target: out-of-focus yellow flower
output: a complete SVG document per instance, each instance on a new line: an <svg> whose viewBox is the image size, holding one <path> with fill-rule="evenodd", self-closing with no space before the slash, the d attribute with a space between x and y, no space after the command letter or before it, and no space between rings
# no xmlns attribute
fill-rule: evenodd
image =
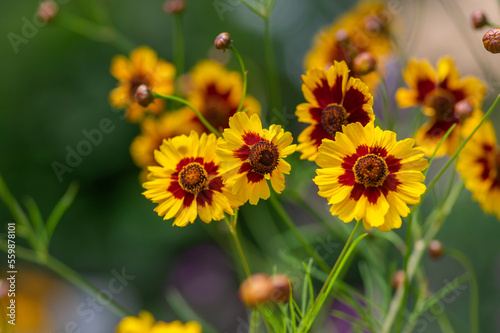
<svg viewBox="0 0 500 333"><path fill-rule="evenodd" d="M173 65L161 59L159 59L155 51L148 47L143 46L132 51L129 58L122 55L117 55L112 59L111 68L111 73L115 78L119 80L118 87L114 89L110 92L109 99L111 105L116 108L126 108L126 118L131 122L136 122L140 121L146 112L157 114L161 113L164 109L165 105L163 99L156 99L146 107L139 105L135 98L136 89L143 84L156 93L163 95L168 95L174 93L174 85L175 69Z"/></svg>
<svg viewBox="0 0 500 333"><path fill-rule="evenodd" d="M210 60L201 60L190 72L189 77L191 88L187 95L187 100L193 104L214 128L221 132L228 127L229 118L234 115L237 110L240 103L243 91L243 84L241 74L235 71L230 71L225 67L217 62ZM243 108L249 115L256 114L260 115L261 107L258 101L247 93L243 104ZM211 132L204 127L194 113L192 115L192 122L201 125L206 133Z"/></svg>
<svg viewBox="0 0 500 333"><path fill-rule="evenodd" d="M385 3L373 1L361 1L358 5L348 12L337 19L332 25L321 30L316 36L312 47L306 56L305 61L305 68L309 69L317 67L328 69L336 61L345 61L350 69L352 69L353 62L357 55L364 52L370 53L376 60L379 70L383 71L388 58L392 52L392 48L390 38L390 26L392 17L388 17ZM374 93L379 80L377 73L372 72L359 77L369 86L371 92Z"/></svg>
<svg viewBox="0 0 500 333"><path fill-rule="evenodd" d="M408 88L399 88L396 94L396 99L400 107L404 108L419 105L423 107L423 111L430 119L415 134L416 143L423 148L427 156L431 156L442 138L452 125L456 124L455 128L438 150L436 156L447 154L451 155L456 151L463 125L472 116L481 116L480 108L486 92L486 86L475 77L468 77L460 78L458 72L452 59L447 57L439 60L436 71L428 61L412 59L402 74ZM471 112L462 112L463 104L469 104Z"/></svg>
<svg viewBox="0 0 500 333"><path fill-rule="evenodd" d="M363 225L368 229L375 227L382 231L386 231L401 227L401 217L407 216L410 211L407 204L419 204L421 195L425 192L426 186L422 183L425 178L421 171L427 168L428 164L421 149L413 147L415 141L411 139L397 141L395 132L389 131L384 131L370 123L364 127L358 122L344 127L342 132L337 133L335 141L325 139L319 149L319 153L315 161L321 168L317 170L317 176L313 179L319 188L319 195L328 199L332 215L338 215L341 220L347 223L354 219L363 221Z"/></svg>
<svg viewBox="0 0 500 333"><path fill-rule="evenodd" d="M359 122L364 126L375 119L372 108L373 98L367 87L361 80L349 77L349 69L344 61L335 63L328 70L315 68L308 71L306 75L302 76L303 83L302 90L307 102L297 106L296 113L299 121L310 124L298 137L299 145L296 149L302 152L301 159L314 160L318 153L318 148L321 144L323 139L335 139L335 134L342 130L343 126L352 123Z"/></svg>
<svg viewBox="0 0 500 333"><path fill-rule="evenodd" d="M138 317L129 316L124 318L119 324L116 329L116 333L202 333L201 325L196 322L192 321L184 324L179 321L175 321L170 323L166 323L161 321L156 322L153 316L148 311L141 311Z"/></svg>
<svg viewBox="0 0 500 333"><path fill-rule="evenodd" d="M290 132L286 132L278 125L271 125L269 129L263 129L260 118L255 114L250 117L244 112L237 112L229 121L229 127L223 133L224 140L218 142L217 154L221 160L222 170L226 184L232 187L232 192L243 203L248 201L252 204L257 204L260 199L268 199L270 195L269 185L266 180L270 179L272 187L277 193L281 193L285 187L285 179L284 174L289 174L292 166L283 159L295 151L297 145L292 145L293 138Z"/></svg>
<svg viewBox="0 0 500 333"><path fill-rule="evenodd" d="M233 209L238 207L242 204L235 199L228 187L223 181L220 169L220 162L215 153L217 139L215 135L203 133L200 137L195 131L191 131L190 136L182 135L164 141L159 149L155 151L155 159L159 166L153 166L149 167L148 181L142 184L146 190L143 194L149 199L158 205L154 210L166 220L176 217L173 224L182 227L195 220L197 216L206 223L224 218L224 212L233 215Z"/></svg>
<svg viewBox="0 0 500 333"><path fill-rule="evenodd" d="M136 165L142 169L140 177L141 182L145 181L148 173L147 166L158 166L154 156L154 151L159 149L164 139L168 139L181 134L187 134L193 129L201 132L202 126L191 122L193 111L187 108L183 108L176 111L168 112L159 118L147 117L141 124L141 134L134 139L130 147L130 153Z"/></svg>

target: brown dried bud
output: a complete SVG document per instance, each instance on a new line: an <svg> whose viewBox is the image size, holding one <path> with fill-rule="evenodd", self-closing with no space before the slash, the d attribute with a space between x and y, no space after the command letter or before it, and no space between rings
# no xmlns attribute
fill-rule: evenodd
<svg viewBox="0 0 500 333"><path fill-rule="evenodd" d="M231 46L233 41L232 42L231 37L229 33L224 32L224 33L219 34L216 38L214 42L215 48L221 50L225 51L227 49Z"/></svg>
<svg viewBox="0 0 500 333"><path fill-rule="evenodd" d="M290 288L291 284L290 280L287 275L281 274L278 274L271 276L272 288L273 288L270 299L274 303L287 303L290 298L291 289Z"/></svg>
<svg viewBox="0 0 500 333"><path fill-rule="evenodd" d="M440 259L443 253L443 246L441 242L437 240L434 240L430 242L428 249L428 253L430 257L434 259Z"/></svg>
<svg viewBox="0 0 500 333"><path fill-rule="evenodd" d="M374 57L368 52L362 52L355 57L353 61L353 71L358 75L365 75L375 70L376 68L376 61Z"/></svg>
<svg viewBox="0 0 500 333"><path fill-rule="evenodd" d="M51 0L47 0L41 2L38 7L36 14L38 18L41 22L47 23L53 20L57 14L58 12L58 5L55 1Z"/></svg>
<svg viewBox="0 0 500 333"><path fill-rule="evenodd" d="M185 9L186 8L186 4L184 0L168 0L164 3L163 8L163 10L168 14L178 14L182 13Z"/></svg>
<svg viewBox="0 0 500 333"><path fill-rule="evenodd" d="M146 107L151 103L153 102L155 98L153 93L149 87L143 84L142 84L136 89L135 96L135 97L139 105Z"/></svg>
<svg viewBox="0 0 500 333"><path fill-rule="evenodd" d="M242 302L247 305L252 306L265 302L269 300L273 290L273 286L272 279L268 276L264 274L258 273L252 275L243 281L239 289L239 296Z"/></svg>
<svg viewBox="0 0 500 333"><path fill-rule="evenodd" d="M404 285L405 278L405 274L403 270L399 270L395 272L395 273L392 280L392 286L393 290L396 290Z"/></svg>
<svg viewBox="0 0 500 333"><path fill-rule="evenodd" d="M464 99L455 104L454 108L455 112L458 116L467 118L471 115L474 109L474 108L471 102L465 99Z"/></svg>
<svg viewBox="0 0 500 333"><path fill-rule="evenodd" d="M479 29L483 27L489 23L485 14L482 10L475 10L472 14L471 18L473 27L476 29Z"/></svg>
<svg viewBox="0 0 500 333"><path fill-rule="evenodd" d="M486 32L483 37L483 44L486 50L490 52L495 54L500 52L500 28L493 28Z"/></svg>

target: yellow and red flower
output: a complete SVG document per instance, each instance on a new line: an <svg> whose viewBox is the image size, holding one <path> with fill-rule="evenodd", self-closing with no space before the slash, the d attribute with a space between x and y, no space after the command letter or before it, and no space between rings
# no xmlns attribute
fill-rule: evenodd
<svg viewBox="0 0 500 333"><path fill-rule="evenodd" d="M191 86L187 95L187 100L193 104L214 128L221 132L228 127L229 118L234 115L237 110L241 100L243 92L243 81L239 72L229 70L224 66L217 62L212 60L202 60L190 71L188 87ZM252 96L247 94L243 103L243 108L249 115L256 114L260 115L261 107L258 101ZM193 114L191 121L201 126L205 132L209 133L210 131L204 127L196 115Z"/></svg>
<svg viewBox="0 0 500 333"><path fill-rule="evenodd" d="M432 154L443 137L453 124L457 124L455 128L437 152L436 156L447 154L453 154L456 150L460 138L461 128L470 116L481 113L480 108L486 92L486 86L475 77L460 78L452 58L443 58L438 61L437 73L428 61L412 59L403 73L403 77L409 88L399 88L396 94L396 99L400 107L405 108L419 105L423 107L423 111L430 119L415 134L417 145L421 146L429 157ZM464 105L470 106L470 112L461 112Z"/></svg>
<svg viewBox="0 0 500 333"><path fill-rule="evenodd" d="M154 151L159 149L164 139L168 139L181 134L188 134L192 130L200 131L202 127L189 123L192 116L192 111L186 107L176 111L168 112L159 118L149 117L145 118L141 124L141 134L134 139L130 147L130 153L136 165L142 169L140 177L141 182L145 181L148 173L147 167L154 166L160 165L156 162L154 155Z"/></svg>
<svg viewBox="0 0 500 333"><path fill-rule="evenodd" d="M457 165L457 169L461 175L465 182L465 186L472 192L474 199L478 201L485 212L496 215L499 220L500 218L500 148L498 145L494 127L490 121L485 121L459 154ZM471 127L477 125L481 117L474 117L471 121Z"/></svg>
<svg viewBox="0 0 500 333"><path fill-rule="evenodd" d="M330 212L346 223L351 222L354 218L358 221L362 219L364 226L368 229L375 227L382 231L387 231L401 226L401 217L407 216L410 210L406 204L419 204L421 195L425 192L426 186L422 183L425 178L421 171L427 168L428 164L421 149L413 148L414 139L407 139L397 142L396 133L389 131L384 131L370 123L364 127L359 122L345 126L336 136L336 141L325 140L320 147L316 162L321 168L317 170L317 176L313 179L319 188L319 195L327 199L331 207Z"/></svg>
<svg viewBox="0 0 500 333"><path fill-rule="evenodd" d="M364 52L368 52L376 59L379 70L383 71L386 61L392 52L392 48L390 38L390 23L386 15L387 11L386 5L382 2L370 1L362 1L350 11L336 20L332 25L323 29L316 35L313 46L306 56L305 61L305 68L309 69L318 67L327 69L336 61L345 61L350 69L356 56ZM374 92L379 80L378 74L373 72L359 77L369 86L370 91Z"/></svg>
<svg viewBox="0 0 500 333"><path fill-rule="evenodd" d="M153 316L148 311L141 311L138 317L131 316L123 318L116 328L116 333L202 333L202 329L201 325L194 321L188 322L184 324L179 321L168 323L161 321L156 322Z"/></svg>
<svg viewBox="0 0 500 333"><path fill-rule="evenodd" d="M291 166L283 159L295 151L296 145L291 145L293 139L290 132L286 132L278 125L271 125L269 129L262 129L261 119L255 114L250 117L243 112L239 112L229 119L229 127L223 133L224 140L218 143L217 154L222 162L222 171L226 183L232 187L232 192L243 203L248 201L252 204L257 204L260 199L268 199L270 195L269 185L266 180L270 179L272 187L277 193L281 193L285 187L285 179L284 174L289 174Z"/></svg>
<svg viewBox="0 0 500 333"><path fill-rule="evenodd" d="M111 105L116 108L126 108L126 118L131 122L136 122L140 121L146 112L158 114L164 110L165 104L162 99L156 99L146 107L139 105L135 98L135 93L138 87L143 84L158 94L167 95L174 93L174 85L175 69L173 65L161 59L159 59L155 51L148 47L142 46L131 52L129 59L122 55L117 55L112 59L111 68L111 73L115 78L119 80L118 87L114 89L110 92L109 99Z"/></svg>
<svg viewBox="0 0 500 333"><path fill-rule="evenodd" d="M327 70L318 68L312 69L302 76L303 83L302 90L307 103L303 103L297 106L296 113L299 121L310 124L298 137L299 145L296 149L302 152L301 159L315 160L319 148L323 139L335 139L335 134L342 130L343 125L359 122L364 126L375 119L372 108L373 98L367 87L361 80L349 77L349 69L344 61L335 63Z"/></svg>
<svg viewBox="0 0 500 333"><path fill-rule="evenodd" d="M206 223L224 218L224 212L233 215L233 209L239 207L240 203L233 196L227 185L223 184L220 168L220 162L215 153L217 142L216 135L203 133L200 137L195 131L191 131L190 136L182 135L164 141L159 150L155 150L155 159L159 166L153 166L149 167L148 181L142 184L146 190L143 194L153 202L159 204L154 210L165 219L175 218L173 225L186 226L189 222L193 223L197 216Z"/></svg>

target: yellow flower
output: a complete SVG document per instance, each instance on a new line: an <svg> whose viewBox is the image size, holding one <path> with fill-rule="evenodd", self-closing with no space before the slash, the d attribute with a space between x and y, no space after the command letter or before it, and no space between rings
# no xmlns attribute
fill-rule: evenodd
<svg viewBox="0 0 500 333"><path fill-rule="evenodd" d="M346 61L348 67L352 69L352 64L355 57L362 52L368 52L376 59L379 70L383 71L387 59L392 51L391 42L389 36L390 25L386 14L387 12L386 6L383 2L367 1L362 1L349 12L339 18L330 26L323 29L316 35L313 46L306 56L305 61L305 68L309 69L317 67L328 69L335 61ZM369 87L373 93L379 81L378 75L373 72L360 77Z"/></svg>
<svg viewBox="0 0 500 333"><path fill-rule="evenodd" d="M151 117L145 118L141 125L141 134L134 139L130 147L130 153L136 165L143 169L140 176L141 182L146 180L148 166L157 166L158 164L154 157L154 151L158 150L164 139L166 139L183 134L188 134L192 129L200 131L202 127L195 124L190 124L190 120L192 116L192 110L185 108L179 110L166 113L158 119Z"/></svg>
<svg viewBox="0 0 500 333"><path fill-rule="evenodd" d="M451 58L443 58L438 61L437 73L428 61L412 59L403 73L403 78L409 88L399 88L396 94L396 99L400 107L405 108L419 105L423 107L423 111L430 119L415 134L416 143L424 149L426 155L431 156L442 138L452 125L456 123L456 127L437 152L436 156L441 156L445 154L453 154L456 150L460 138L461 126L472 115L481 113L480 108L486 92L486 86L476 78L472 77L459 78L459 74ZM471 110L470 114L465 114L458 109L459 103L466 103L470 105Z"/></svg>
<svg viewBox="0 0 500 333"><path fill-rule="evenodd" d="M248 201L252 204L257 204L260 199L268 199L270 195L267 179L270 179L273 189L278 193L284 190L285 186L284 174L289 174L291 167L283 158L295 151L296 145L291 145L293 139L290 132L286 132L278 125L271 125L269 129L262 129L261 119L255 114L250 117L243 112L239 112L229 119L229 127L223 133L224 140L218 143L217 154L222 162L222 171L226 183L232 187L232 191L242 203Z"/></svg>
<svg viewBox="0 0 500 333"><path fill-rule="evenodd" d="M131 122L137 122L141 120L145 112L149 112L154 114L158 114L162 112L164 108L164 101L161 99L156 99L146 107L139 105L135 98L135 91L142 83L158 94L167 95L172 94L174 90L174 83L175 69L173 65L161 59L158 59L156 52L146 46L142 46L131 52L129 59L122 55L117 55L112 59L111 68L111 73L115 78L119 80L118 87L112 90L109 96L109 100L111 105L116 108L126 108L126 117Z"/></svg>
<svg viewBox="0 0 500 333"><path fill-rule="evenodd" d="M234 115L237 110L240 103L243 91L243 84L241 74L235 71L230 71L222 65L212 60L201 60L190 72L191 91L187 95L187 100L193 104L214 128L221 132L228 127L229 118ZM243 104L243 108L249 115L256 114L260 115L261 107L258 101L252 96L247 94ZM210 131L204 127L193 112L192 119L193 122L202 126L205 132L209 133Z"/></svg>
<svg viewBox="0 0 500 333"><path fill-rule="evenodd" d="M220 162L215 153L217 140L216 135L203 133L200 137L195 131L191 131L190 136L182 135L164 141L159 150L155 150L155 159L159 166L153 166L149 167L148 181L142 184L146 190L143 194L154 203L158 203L155 211L166 220L175 217L174 225L185 227L189 222L193 223L197 216L206 223L224 218L224 212L233 215L233 209L241 205L234 197L223 182L219 168Z"/></svg>
<svg viewBox="0 0 500 333"><path fill-rule="evenodd" d="M384 131L370 123L364 127L358 122L344 127L342 132L338 133L335 141L325 140L320 147L316 163L322 168L317 170L317 176L313 179L319 188L319 195L329 200L331 215L338 215L340 219L346 223L351 222L354 218L358 221L362 219L366 229L376 227L383 232L401 226L401 217L407 216L410 211L407 204L416 204L420 202L420 197L427 187L422 183L425 178L421 171L427 168L428 164L421 149L413 148L414 139L407 139L397 142L396 133L389 131Z"/></svg>
<svg viewBox="0 0 500 333"><path fill-rule="evenodd" d="M349 78L349 69L344 61L335 63L327 70L317 68L309 70L302 78L303 82L302 89L304 96L308 102L297 106L296 114L300 122L311 124L298 136L299 145L297 149L302 152L301 159L315 160L318 152L318 148L321 144L323 139L334 139L337 132L342 130L342 126L351 123L359 122L364 126L375 119L372 108L373 98L365 84L357 78Z"/></svg>
<svg viewBox="0 0 500 333"><path fill-rule="evenodd" d="M460 153L457 162L457 169L461 175L465 182L466 187L471 191L475 200L479 202L483 210L488 213L495 214L499 220L500 218L500 149L498 146L494 127L490 121L485 121ZM480 117L475 117L471 119L471 127L475 127L480 120Z"/></svg>
<svg viewBox="0 0 500 333"><path fill-rule="evenodd" d="M196 322L191 321L184 324L179 321L175 321L170 323L166 323L161 321L156 322L153 316L148 311L141 311L138 317L129 316L122 319L116 329L116 333L202 333L201 325Z"/></svg>

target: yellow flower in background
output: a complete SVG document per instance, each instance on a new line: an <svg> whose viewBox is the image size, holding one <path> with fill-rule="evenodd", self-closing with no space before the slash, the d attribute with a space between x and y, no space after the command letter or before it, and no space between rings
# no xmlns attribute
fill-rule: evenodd
<svg viewBox="0 0 500 333"><path fill-rule="evenodd" d="M363 52L368 52L376 59L379 70L383 72L388 58L392 52L392 48L390 38L390 17L387 17L387 9L385 3L372 1L360 1L358 5L337 19L332 25L321 30L315 37L313 45L307 54L304 61L306 70L317 67L325 69L329 68L336 61L345 61L350 69L352 69L353 62L357 55ZM376 87L379 82L379 76L374 72L359 77L369 86L371 92L374 93Z"/></svg>
<svg viewBox="0 0 500 333"><path fill-rule="evenodd" d="M222 171L226 183L232 187L232 192L243 203L248 201L252 204L257 204L260 199L268 199L270 195L269 185L266 180L270 179L272 187L277 193L281 193L285 187L285 179L284 174L289 174L291 166L283 159L295 151L297 145L291 145L293 139L290 132L286 132L278 125L271 125L269 129L263 129L260 118L255 114L250 117L245 112L237 112L229 121L229 127L223 133L224 140L218 142L217 154L222 162Z"/></svg>
<svg viewBox="0 0 500 333"><path fill-rule="evenodd" d="M117 327L115 332L118 333L202 333L201 325L196 322L191 321L184 324L179 321L175 321L170 323L166 323L161 321L156 322L153 316L148 311L141 311L138 317L131 316L123 318Z"/></svg>
<svg viewBox="0 0 500 333"><path fill-rule="evenodd" d="M416 143L424 149L426 155L431 156L442 138L452 125L456 124L455 128L439 149L436 156L447 154L452 155L456 150L460 139L461 127L472 116L476 117L483 112L479 111L486 92L486 86L475 77L468 77L460 78L458 72L452 59L447 57L439 60L436 71L428 61L412 59L402 74L408 88L399 88L396 94L396 99L400 107L405 108L415 106L422 106L424 113L430 118L415 134ZM464 112L463 109L470 109Z"/></svg>
<svg viewBox="0 0 500 333"><path fill-rule="evenodd" d="M457 169L461 175L465 182L465 186L471 191L474 199L479 202L483 210L488 213L495 214L499 220L500 218L500 150L493 125L488 119L481 126L464 148L459 154L457 164ZM473 117L470 122L470 128L474 127L480 122L480 117Z"/></svg>
<svg viewBox="0 0 500 333"><path fill-rule="evenodd" d="M315 160L318 152L318 148L321 144L323 139L334 139L337 132L342 130L342 126L352 123L359 122L364 126L375 119L372 108L373 98L365 84L357 78L349 78L349 69L344 61L335 63L327 70L318 68L312 69L302 76L303 83L302 90L307 103L303 103L297 106L296 113L299 121L310 124L298 137L299 145L296 150L302 152L301 159Z"/></svg>
<svg viewBox="0 0 500 333"><path fill-rule="evenodd" d="M407 139L397 142L396 133L389 131L384 131L370 123L364 127L358 122L344 127L342 132L338 133L335 141L325 140L320 147L316 162L320 167L314 180L319 188L319 195L327 199L331 207L330 212L346 223L351 222L354 218L358 221L362 219L366 229L377 228L382 231L386 231L401 227L401 217L407 216L410 211L407 204L419 204L421 195L425 192L426 186L422 183L425 178L421 171L427 168L428 164L421 149L413 148L414 139Z"/></svg>
<svg viewBox="0 0 500 333"><path fill-rule="evenodd" d="M119 81L118 86L110 92L109 99L111 105L116 108L126 108L126 118L131 122L136 122L140 121L146 112L157 114L161 113L164 109L165 105L163 99L156 99L146 107L139 105L135 98L136 89L143 84L158 94L167 95L174 93L174 85L175 69L173 65L161 59L159 59L155 51L148 47L142 46L131 52L129 59L122 55L115 56L112 60L110 72Z"/></svg>
<svg viewBox="0 0 500 333"><path fill-rule="evenodd" d="M154 210L166 220L176 217L173 224L181 227L186 226L189 222L193 223L197 216L206 223L224 218L224 213L233 214L233 209L239 207L240 203L236 200L223 182L219 168L220 162L215 153L217 141L216 135L203 133L200 137L195 131L191 131L190 136L182 135L164 141L159 150L155 150L155 159L159 166L153 166L149 167L148 181L142 184L146 190L143 194L153 202L159 204Z"/></svg>
<svg viewBox="0 0 500 333"><path fill-rule="evenodd" d="M190 123L193 111L187 108L183 108L176 111L168 112L159 118L149 117L145 118L141 125L141 134L134 139L130 147L130 153L136 165L142 169L140 177L141 182L146 180L148 171L146 167L158 165L154 157L154 151L159 149L164 139L168 139L181 134L187 134L193 129L197 131L201 131L201 126Z"/></svg>
<svg viewBox="0 0 500 333"><path fill-rule="evenodd" d="M241 75L239 72L229 70L218 62L210 60L203 60L191 69L189 77L191 88L187 95L187 100L193 104L214 128L221 132L228 127L229 118L234 115L237 110L240 103L243 91L243 83ZM247 93L242 107L249 115L256 114L260 115L261 109L260 103L253 97ZM210 131L204 127L193 112L191 121L202 126L205 132L209 133Z"/></svg>

